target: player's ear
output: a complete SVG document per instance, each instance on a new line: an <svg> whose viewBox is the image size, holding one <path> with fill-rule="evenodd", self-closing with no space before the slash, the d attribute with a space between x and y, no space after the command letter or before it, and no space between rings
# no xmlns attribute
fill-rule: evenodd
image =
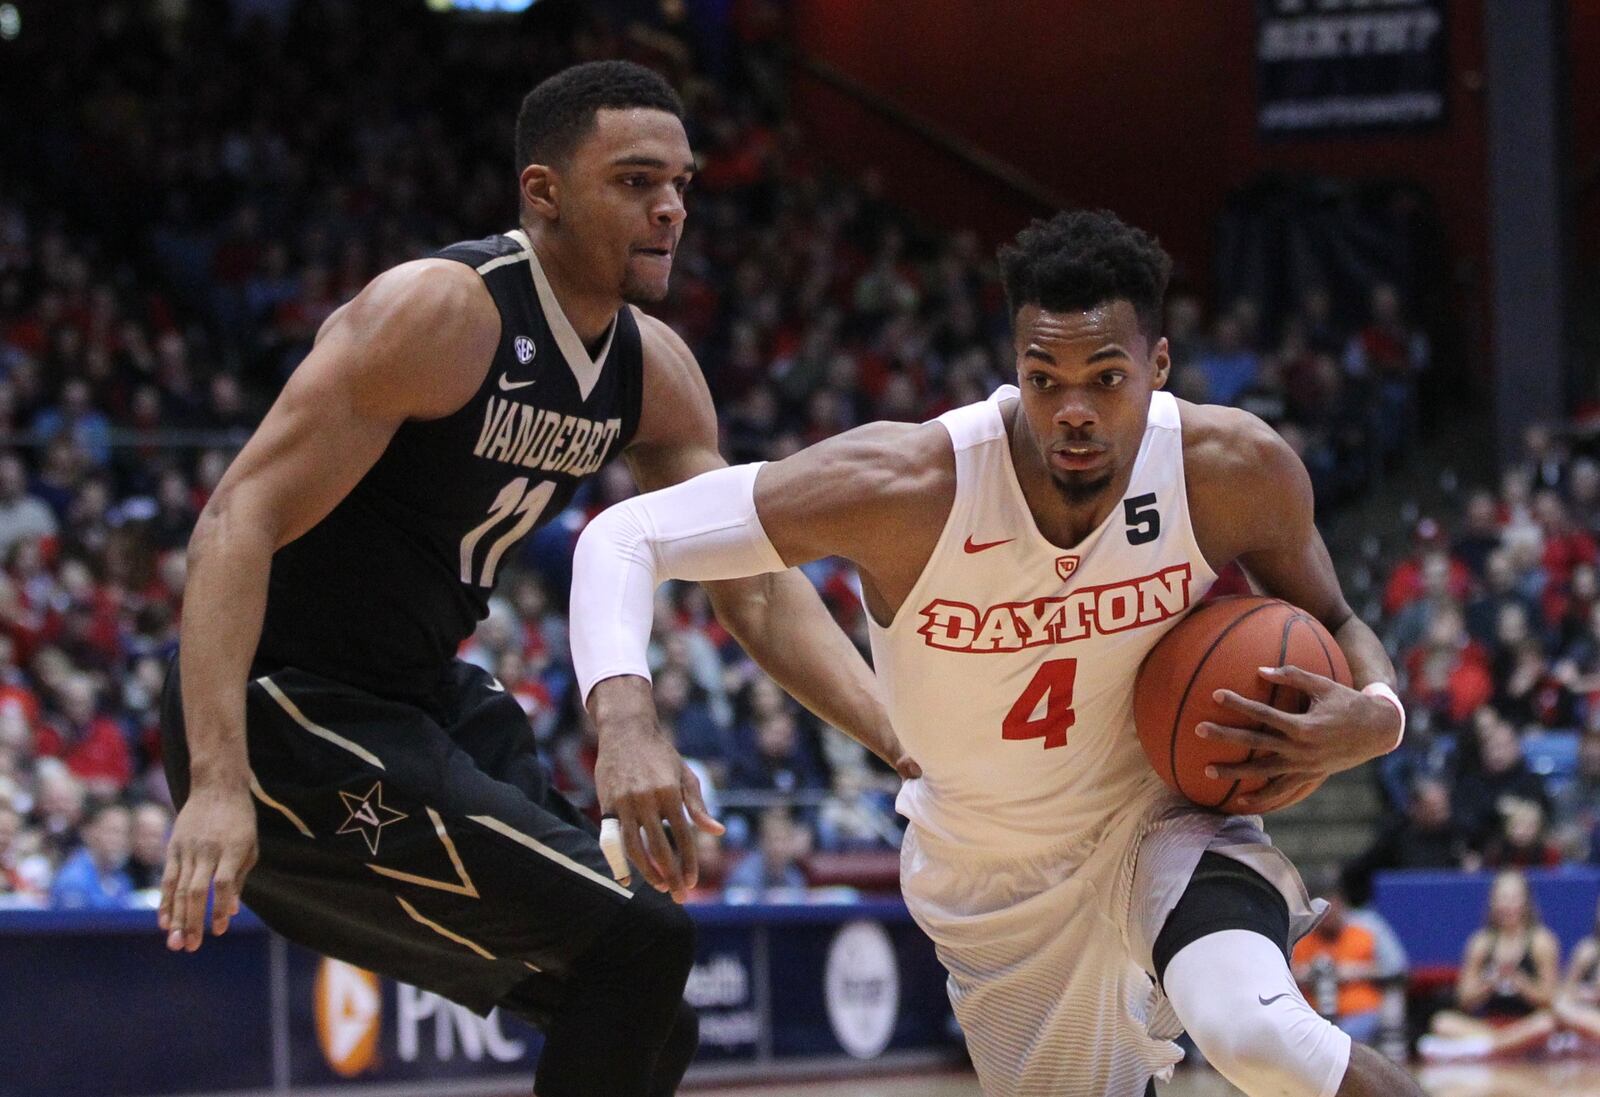
<svg viewBox="0 0 1600 1097"><path fill-rule="evenodd" d="M1166 337L1161 337L1156 343L1151 353L1151 361L1153 369L1152 384L1152 390L1163 389L1171 371L1170 345Z"/></svg>
<svg viewBox="0 0 1600 1097"><path fill-rule="evenodd" d="M523 203L536 216L552 223L559 221L559 195L560 187L556 172L550 166L535 163L525 167L519 176L520 192Z"/></svg>

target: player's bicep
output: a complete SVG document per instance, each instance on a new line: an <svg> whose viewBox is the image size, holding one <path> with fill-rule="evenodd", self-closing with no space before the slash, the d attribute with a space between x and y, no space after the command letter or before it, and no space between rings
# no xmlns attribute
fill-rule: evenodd
<svg viewBox="0 0 1600 1097"><path fill-rule="evenodd" d="M755 484L756 509L764 530L780 556L790 566L829 556L842 556L870 569L885 547L907 536L906 499L917 488L916 473L904 468L903 450L896 445L911 428L898 424L873 424L816 444L782 460L763 466Z"/></svg>
<svg viewBox="0 0 1600 1097"><path fill-rule="evenodd" d="M1264 448L1256 467L1253 486L1233 492L1241 511L1238 519L1255 530L1254 545L1238 555L1239 562L1264 593L1305 609L1332 631L1341 626L1351 613L1343 595L1331 556L1315 523L1314 500L1309 476L1298 456L1279 440Z"/></svg>
<svg viewBox="0 0 1600 1097"><path fill-rule="evenodd" d="M486 370L499 330L498 313L476 273L458 263L436 260L406 264L380 276L326 323L310 353L294 372L258 429L225 474L202 519L247 521L279 547L301 536L325 517L375 463L403 421L446 414L467 402Z"/></svg>
<svg viewBox="0 0 1600 1097"><path fill-rule="evenodd" d="M336 367L308 359L291 377L257 430L228 469L207 509L256 526L271 538L274 550L298 538L324 518L348 493L377 460L405 417L392 412L377 412L360 407L351 384Z"/></svg>
<svg viewBox="0 0 1600 1097"><path fill-rule="evenodd" d="M644 361L640 423L625 456L634 479L641 491L652 491L682 482L700 474L727 465L718 448L718 427L713 401L702 374L689 348L667 324L634 310L640 329Z"/></svg>

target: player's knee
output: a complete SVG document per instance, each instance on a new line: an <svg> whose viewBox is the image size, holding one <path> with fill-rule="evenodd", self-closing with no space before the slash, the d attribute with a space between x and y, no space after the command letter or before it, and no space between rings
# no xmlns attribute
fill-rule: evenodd
<svg viewBox="0 0 1600 1097"><path fill-rule="evenodd" d="M618 979L639 990L641 1006L647 1000L652 1008L669 1008L676 1004L694 961L695 935L692 921L681 906L654 891L639 892L628 902L590 953L592 978L605 978L613 968Z"/></svg>
<svg viewBox="0 0 1600 1097"><path fill-rule="evenodd" d="M1248 1097L1333 1097L1349 1063L1350 1037L1315 1012L1298 992L1279 949L1263 935L1243 930L1228 930L1200 938L1175 955L1165 969L1164 986L1178 1016L1203 1056Z"/></svg>
<svg viewBox="0 0 1600 1097"><path fill-rule="evenodd" d="M648 946L654 963L664 974L676 977L679 987L685 982L693 964L695 948L695 933L692 920L682 906L668 900L662 900L639 912L645 921L644 930L652 943Z"/></svg>
<svg viewBox="0 0 1600 1097"><path fill-rule="evenodd" d="M1189 1035L1208 1062L1249 1097L1323 1097L1323 1077L1312 1077L1306 1066L1321 1057L1306 1055L1307 1046L1322 1043L1325 1028L1336 1035L1338 1029L1306 1007L1288 1006L1288 998L1268 1010L1252 1011L1246 1016L1214 1017L1189 1029Z"/></svg>
<svg viewBox="0 0 1600 1097"><path fill-rule="evenodd" d="M680 1001L672 1027L658 1057L651 1088L652 1097L669 1097L675 1093L698 1048L699 1036L698 1018L694 1010L686 1003Z"/></svg>

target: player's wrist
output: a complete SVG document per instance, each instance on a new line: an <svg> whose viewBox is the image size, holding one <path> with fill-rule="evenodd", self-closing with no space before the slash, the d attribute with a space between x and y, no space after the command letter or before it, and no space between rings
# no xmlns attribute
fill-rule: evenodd
<svg viewBox="0 0 1600 1097"><path fill-rule="evenodd" d="M1363 695L1383 700L1393 706L1398 718L1398 725L1391 737L1386 739L1386 744L1382 752L1386 754L1397 748L1403 741L1406 723L1406 715L1403 703L1392 687L1388 683L1379 681L1369 684L1361 690Z"/></svg>

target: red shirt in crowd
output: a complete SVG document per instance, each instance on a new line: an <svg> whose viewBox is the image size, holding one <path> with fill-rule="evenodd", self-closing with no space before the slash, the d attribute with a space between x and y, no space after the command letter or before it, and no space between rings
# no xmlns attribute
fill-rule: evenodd
<svg viewBox="0 0 1600 1097"><path fill-rule="evenodd" d="M1391 617L1423 595L1422 573L1422 562L1420 556L1411 556L1399 563L1391 576L1385 590L1383 603L1385 614ZM1473 581L1472 572L1464 562L1452 556L1449 567L1449 592L1458 602L1464 602L1471 592Z"/></svg>
<svg viewBox="0 0 1600 1097"><path fill-rule="evenodd" d="M73 774L86 781L97 782L103 781L124 788L131 778L131 763L127 743L118 724L107 716L95 716L79 736L70 739L56 726L48 722L39 728L36 738L37 755L61 758Z"/></svg>

